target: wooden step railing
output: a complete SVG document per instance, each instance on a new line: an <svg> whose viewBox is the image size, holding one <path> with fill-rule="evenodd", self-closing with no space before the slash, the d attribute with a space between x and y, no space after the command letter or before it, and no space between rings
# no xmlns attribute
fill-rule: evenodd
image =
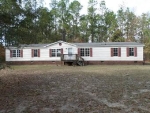
<svg viewBox="0 0 150 113"><path fill-rule="evenodd" d="M77 55L77 64L81 66L84 66L84 60L81 56Z"/></svg>
<svg viewBox="0 0 150 113"><path fill-rule="evenodd" d="M62 54L61 56L61 60L64 61L70 61L77 60L77 54Z"/></svg>
<svg viewBox="0 0 150 113"><path fill-rule="evenodd" d="M84 66L84 59L80 56L77 54L62 54L61 57L61 61L68 62L73 62L74 65Z"/></svg>

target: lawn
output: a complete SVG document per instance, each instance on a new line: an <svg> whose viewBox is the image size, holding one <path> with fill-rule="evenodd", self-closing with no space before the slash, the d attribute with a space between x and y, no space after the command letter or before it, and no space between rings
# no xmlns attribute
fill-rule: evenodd
<svg viewBox="0 0 150 113"><path fill-rule="evenodd" d="M0 70L0 113L150 113L150 65L116 65L82 66L84 67L76 66L67 66L45 65L27 65L23 66L12 66L11 69Z"/></svg>

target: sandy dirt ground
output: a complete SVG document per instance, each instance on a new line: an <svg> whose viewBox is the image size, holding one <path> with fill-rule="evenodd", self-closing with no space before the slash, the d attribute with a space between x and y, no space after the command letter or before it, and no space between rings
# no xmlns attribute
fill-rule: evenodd
<svg viewBox="0 0 150 113"><path fill-rule="evenodd" d="M140 66L126 65L122 66L118 65L112 66L114 65L108 66L107 65L101 66L82 66L84 67L77 66L73 67L73 66L39 65L31 65L29 66L12 66L11 69L6 69L0 70L0 113L150 113L150 66Z"/></svg>

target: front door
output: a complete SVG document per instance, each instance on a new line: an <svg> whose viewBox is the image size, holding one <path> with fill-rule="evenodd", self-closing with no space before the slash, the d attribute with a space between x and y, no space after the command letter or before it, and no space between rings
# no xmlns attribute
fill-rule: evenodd
<svg viewBox="0 0 150 113"><path fill-rule="evenodd" d="M68 48L68 59L71 60L75 60L76 59L76 55L74 53L73 48Z"/></svg>
<svg viewBox="0 0 150 113"><path fill-rule="evenodd" d="M71 56L72 54L72 48L68 48L68 55Z"/></svg>

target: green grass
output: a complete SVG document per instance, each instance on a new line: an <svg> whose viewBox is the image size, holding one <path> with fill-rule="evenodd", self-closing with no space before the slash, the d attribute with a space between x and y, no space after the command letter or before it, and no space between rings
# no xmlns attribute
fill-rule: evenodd
<svg viewBox="0 0 150 113"><path fill-rule="evenodd" d="M0 106L0 113L10 113L14 112L31 113L35 112L38 113L64 113L68 112L75 113L99 112L110 113L130 113L134 112L143 113L149 113L150 109L150 94L149 96L150 90L150 65L106 65L82 66L84 67L76 66L67 66L45 65L22 65L20 66L12 66L11 69L0 70Z"/></svg>

